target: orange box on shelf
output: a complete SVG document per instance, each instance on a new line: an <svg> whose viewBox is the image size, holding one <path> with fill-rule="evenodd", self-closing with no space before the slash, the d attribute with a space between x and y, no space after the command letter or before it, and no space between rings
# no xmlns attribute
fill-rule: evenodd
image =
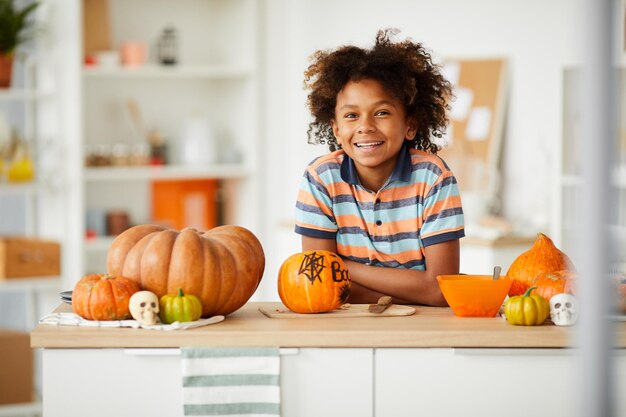
<svg viewBox="0 0 626 417"><path fill-rule="evenodd" d="M60 244L56 242L30 238L9 236L0 238L0 280L4 279L38 277L43 277L47 276L54 277L60 275Z"/></svg>
<svg viewBox="0 0 626 417"><path fill-rule="evenodd" d="M33 392L34 388L33 375L33 352L30 346L30 334L23 332L0 328L0 388L0 405L4 404L27 403L33 401Z"/></svg>
<svg viewBox="0 0 626 417"><path fill-rule="evenodd" d="M152 182L152 222L180 230L186 227L192 227L199 230L207 230L217 226L218 220L218 207L217 200L218 180L201 179L197 180L160 180Z"/></svg>

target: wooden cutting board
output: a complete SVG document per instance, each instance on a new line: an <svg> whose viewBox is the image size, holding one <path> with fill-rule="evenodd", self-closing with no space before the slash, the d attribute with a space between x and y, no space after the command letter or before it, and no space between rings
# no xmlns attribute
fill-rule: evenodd
<svg viewBox="0 0 626 417"><path fill-rule="evenodd" d="M387 308L383 313L372 313L368 311L369 304L351 304L344 306L340 309L324 313L308 314L303 314L295 313L284 307L280 308L272 308L260 307L259 310L266 316L270 318L331 318L354 317L382 317L405 316L412 315L416 311L414 307L393 304Z"/></svg>

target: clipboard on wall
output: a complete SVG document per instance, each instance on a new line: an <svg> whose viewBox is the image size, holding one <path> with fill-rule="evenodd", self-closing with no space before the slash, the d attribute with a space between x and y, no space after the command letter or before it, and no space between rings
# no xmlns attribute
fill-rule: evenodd
<svg viewBox="0 0 626 417"><path fill-rule="evenodd" d="M442 148L439 154L451 168L457 178L461 192L476 192L485 193L490 197L495 197L499 188L499 164L503 135L507 77L507 63L505 59L470 59L446 60L442 73L452 84L454 97L449 115L450 122L445 136L441 141Z"/></svg>

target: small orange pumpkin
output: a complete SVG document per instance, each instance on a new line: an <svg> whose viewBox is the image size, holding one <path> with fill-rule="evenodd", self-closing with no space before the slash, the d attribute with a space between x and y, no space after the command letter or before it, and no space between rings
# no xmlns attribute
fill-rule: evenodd
<svg viewBox="0 0 626 417"><path fill-rule="evenodd" d="M351 283L347 269L342 259L333 252L322 250L314 250L295 254L286 259L279 270L278 279L278 293L285 306L296 313L316 313L327 312L338 308L346 302L350 293Z"/></svg>
<svg viewBox="0 0 626 417"><path fill-rule="evenodd" d="M568 256L557 248L549 237L539 232L537 238L531 248L520 255L514 260L505 276L512 280L512 284L508 296L514 296L524 294L526 290L530 287L537 276L544 273L565 270L575 271L571 261Z"/></svg>
<svg viewBox="0 0 626 417"><path fill-rule="evenodd" d="M120 276L105 274L91 274L80 279L75 286L72 295L72 305L74 313L88 320L121 320L130 318L129 303L130 297L141 289L133 280Z"/></svg>
<svg viewBox="0 0 626 417"><path fill-rule="evenodd" d="M548 301L555 295L561 293L574 293L574 281L576 276L572 271L562 270L561 271L549 272L538 275L534 281L533 286L538 287L530 293L533 294L538 294Z"/></svg>

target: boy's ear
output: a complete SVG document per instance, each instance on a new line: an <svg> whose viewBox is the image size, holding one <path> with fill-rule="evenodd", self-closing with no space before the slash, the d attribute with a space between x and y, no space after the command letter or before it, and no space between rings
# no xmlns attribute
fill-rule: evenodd
<svg viewBox="0 0 626 417"><path fill-rule="evenodd" d="M338 127L336 122L334 118L331 118L330 120L330 124L334 135L336 139L338 136Z"/></svg>
<svg viewBox="0 0 626 417"><path fill-rule="evenodd" d="M405 139L410 140L412 140L415 136L417 132L417 123L414 119L409 119L407 125L407 130L406 132Z"/></svg>

